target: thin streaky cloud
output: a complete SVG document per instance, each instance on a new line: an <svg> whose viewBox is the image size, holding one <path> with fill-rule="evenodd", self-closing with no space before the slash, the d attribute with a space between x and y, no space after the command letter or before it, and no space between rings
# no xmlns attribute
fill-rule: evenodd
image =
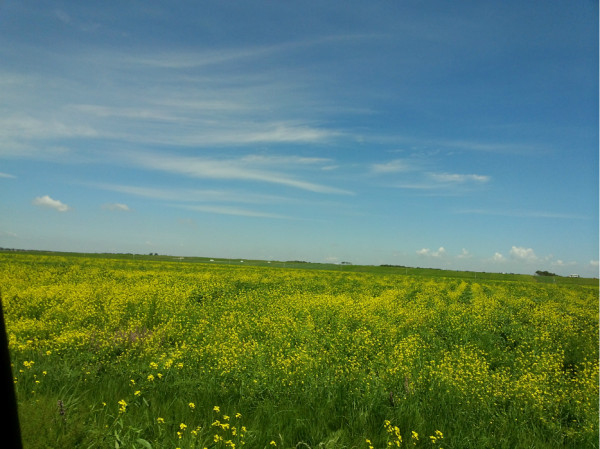
<svg viewBox="0 0 600 449"><path fill-rule="evenodd" d="M292 199L281 196L262 194L257 194L244 191L231 190L201 189L169 188L127 185L100 183L85 183L86 186L119 193L159 200L164 200L184 202L226 202L256 204L279 203L289 203Z"/></svg>
<svg viewBox="0 0 600 449"><path fill-rule="evenodd" d="M167 69L189 69L221 64L241 62L279 54L310 47L335 43L347 43L359 40L379 39L385 37L385 34L369 33L367 34L353 34L333 35L295 41L289 41L272 45L242 46L238 47L222 48L215 50L201 50L193 52L187 52L183 51L177 54L169 53L150 54L138 56L123 55L120 62L128 64Z"/></svg>
<svg viewBox="0 0 600 449"><path fill-rule="evenodd" d="M577 214L560 213L540 211L507 210L476 209L461 209L463 210L458 210L454 213L461 214L488 215L497 216L524 218L558 219L583 220L587 220L591 218L588 216Z"/></svg>
<svg viewBox="0 0 600 449"><path fill-rule="evenodd" d="M299 165L304 165L327 164L332 162L332 159L328 158L316 157L288 156L282 156L276 155L272 156L264 155L249 155L241 158L241 161L251 164L264 165L290 165L294 166Z"/></svg>
<svg viewBox="0 0 600 449"><path fill-rule="evenodd" d="M136 107L128 107L110 106L87 104L74 104L67 107L78 112L89 114L104 118L108 117L134 119L147 120L170 121L180 120L182 117L175 115L162 113L158 110L148 108Z"/></svg>
<svg viewBox="0 0 600 449"><path fill-rule="evenodd" d="M18 178L16 176L8 173L0 172L0 178L14 179Z"/></svg>
<svg viewBox="0 0 600 449"><path fill-rule="evenodd" d="M283 173L251 167L241 159L214 159L169 155L130 153L129 160L136 165L149 169L157 170L191 177L213 179L231 179L247 181L253 181L283 185L316 193L352 195L350 191L321 184L304 181Z"/></svg>
<svg viewBox="0 0 600 449"><path fill-rule="evenodd" d="M429 176L434 180L443 183L462 183L471 182L485 183L490 181L491 177L486 175L470 174L442 173L430 173Z"/></svg>
<svg viewBox="0 0 600 449"><path fill-rule="evenodd" d="M507 142L493 142L461 140L430 140L427 143L446 148L459 149L477 152L510 154L514 153L521 154L529 154L537 152L541 149L537 146L520 142L505 143Z"/></svg>
<svg viewBox="0 0 600 449"><path fill-rule="evenodd" d="M113 211L119 211L128 212L132 210L126 204L120 203L107 203L102 206L103 209Z"/></svg>
<svg viewBox="0 0 600 449"><path fill-rule="evenodd" d="M103 138L120 140L137 143L162 144L172 146L198 147L221 146L243 146L260 144L297 143L325 143L344 135L339 130L322 128L307 124L295 122L271 121L267 120L259 122L231 118L215 123L208 123L201 119L183 117L181 120L177 120L179 133L170 129L158 128L143 132L124 127L112 131L98 132Z"/></svg>
<svg viewBox="0 0 600 449"><path fill-rule="evenodd" d="M289 220L294 218L292 217L284 215L258 211L240 208L236 208L227 206L209 205L190 205L186 206L177 206L189 210L208 213L227 215L231 215L238 216L259 218L282 219Z"/></svg>
<svg viewBox="0 0 600 449"><path fill-rule="evenodd" d="M395 184L391 186L399 189L418 190L431 190L438 189L440 186L437 184L433 184L413 183L398 183L400 184Z"/></svg>
<svg viewBox="0 0 600 449"><path fill-rule="evenodd" d="M372 174L381 174L398 173L410 171L415 170L414 164L404 159L395 159L384 163L380 163L372 164L370 168Z"/></svg>

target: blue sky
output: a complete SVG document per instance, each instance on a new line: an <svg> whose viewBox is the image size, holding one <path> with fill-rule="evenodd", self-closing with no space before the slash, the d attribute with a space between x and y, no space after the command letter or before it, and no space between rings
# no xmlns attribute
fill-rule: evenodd
<svg viewBox="0 0 600 449"><path fill-rule="evenodd" d="M0 9L0 246L12 248L121 252L381 264L529 273L542 269L564 274L598 276L598 3L593 1L503 2L204 1L59 2L6 0Z"/></svg>

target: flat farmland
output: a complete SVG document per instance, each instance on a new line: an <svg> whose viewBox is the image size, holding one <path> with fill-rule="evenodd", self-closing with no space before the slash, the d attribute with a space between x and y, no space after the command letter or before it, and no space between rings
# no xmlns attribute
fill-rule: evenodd
<svg viewBox="0 0 600 449"><path fill-rule="evenodd" d="M453 276L384 267L361 270L345 267L335 270L203 261L142 260L56 255L0 253L0 285L25 448L71 447L184 448L384 448L388 447L453 448L598 448L598 282L535 282L532 277Z"/></svg>

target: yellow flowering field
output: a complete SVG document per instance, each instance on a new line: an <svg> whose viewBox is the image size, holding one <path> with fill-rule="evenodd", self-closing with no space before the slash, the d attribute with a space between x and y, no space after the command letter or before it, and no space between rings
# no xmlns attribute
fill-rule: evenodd
<svg viewBox="0 0 600 449"><path fill-rule="evenodd" d="M453 448L598 448L598 286L435 277L373 272L368 273L192 263L0 253L0 285L25 447L237 448L384 448L388 447Z"/></svg>

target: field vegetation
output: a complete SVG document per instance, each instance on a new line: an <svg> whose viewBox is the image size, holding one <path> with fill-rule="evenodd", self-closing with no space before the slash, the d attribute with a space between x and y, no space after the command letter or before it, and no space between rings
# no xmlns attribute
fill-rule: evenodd
<svg viewBox="0 0 600 449"><path fill-rule="evenodd" d="M598 448L598 283L583 280L538 282L532 277L444 276L444 272L426 274L390 267L359 270L351 265L339 270L299 269L273 264L253 265L165 260L159 257L140 259L0 253L0 285L25 448L276 448L592 448Z"/></svg>

